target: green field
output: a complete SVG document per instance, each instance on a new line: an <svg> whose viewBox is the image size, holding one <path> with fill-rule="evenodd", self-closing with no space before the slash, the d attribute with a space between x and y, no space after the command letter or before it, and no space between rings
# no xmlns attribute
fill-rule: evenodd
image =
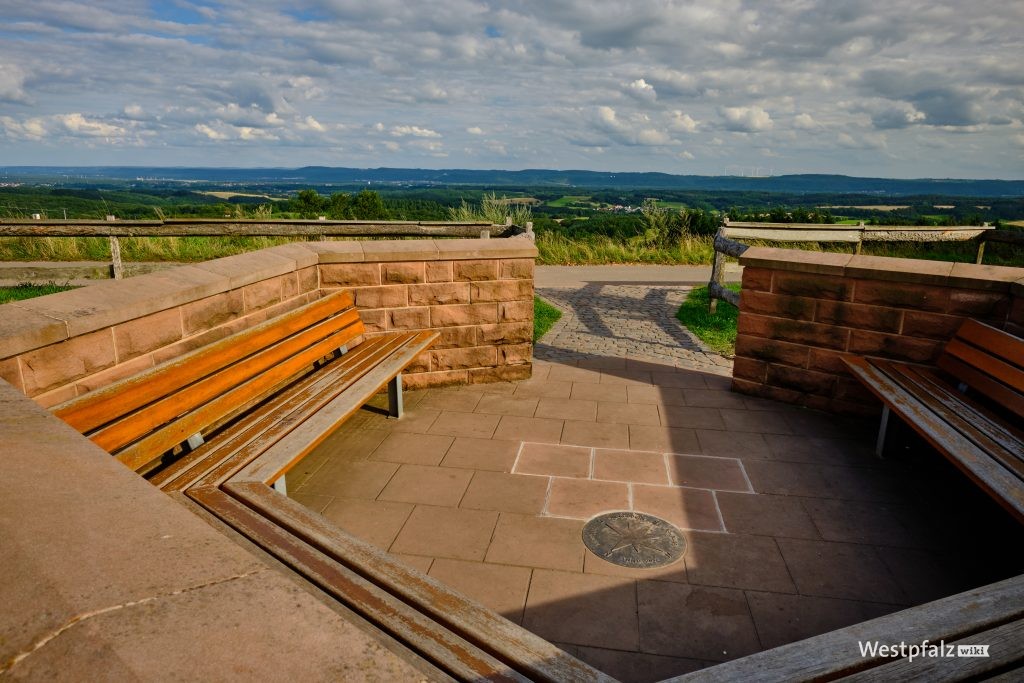
<svg viewBox="0 0 1024 683"><path fill-rule="evenodd" d="M575 205L588 203L592 196L588 195L566 195L547 202L547 206L555 208L566 208Z"/></svg>

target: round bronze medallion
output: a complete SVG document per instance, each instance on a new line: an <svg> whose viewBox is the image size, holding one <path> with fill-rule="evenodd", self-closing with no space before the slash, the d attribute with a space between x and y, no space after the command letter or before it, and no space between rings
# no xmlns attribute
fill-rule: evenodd
<svg viewBox="0 0 1024 683"><path fill-rule="evenodd" d="M679 530L667 521L644 513L623 511L603 514L590 520L583 528L583 541L592 552L606 561L622 566L637 568L653 568L667 565L677 561L685 553L686 542Z"/></svg>

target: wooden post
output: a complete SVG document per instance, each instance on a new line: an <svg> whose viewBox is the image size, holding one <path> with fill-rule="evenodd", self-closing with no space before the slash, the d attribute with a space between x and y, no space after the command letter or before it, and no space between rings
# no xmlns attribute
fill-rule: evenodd
<svg viewBox="0 0 1024 683"><path fill-rule="evenodd" d="M860 233L858 241L855 247L855 254L860 255L862 251L863 240L864 222L860 221L858 224L858 226Z"/></svg>
<svg viewBox="0 0 1024 683"><path fill-rule="evenodd" d="M709 286L709 314L715 314L717 306L716 290L724 285L725 269L725 254L715 249L712 270Z"/></svg>
<svg viewBox="0 0 1024 683"><path fill-rule="evenodd" d="M112 263L111 268L112 278L118 280L123 279L124 273L120 246L118 238L111 234L108 238L109 239ZM106 221L112 221L116 220L115 216L111 215L106 215Z"/></svg>
<svg viewBox="0 0 1024 683"><path fill-rule="evenodd" d="M979 243L976 258L976 264L981 265L983 261L983 258L986 245L986 241L984 233L979 239ZM982 227L988 227L990 223L984 222Z"/></svg>
<svg viewBox="0 0 1024 683"><path fill-rule="evenodd" d="M482 239L489 239L490 237L490 230L481 230L480 237Z"/></svg>

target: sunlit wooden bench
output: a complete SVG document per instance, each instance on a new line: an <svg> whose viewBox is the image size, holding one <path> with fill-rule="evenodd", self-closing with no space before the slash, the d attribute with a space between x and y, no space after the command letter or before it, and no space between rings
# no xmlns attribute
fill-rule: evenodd
<svg viewBox="0 0 1024 683"><path fill-rule="evenodd" d="M885 404L876 449L882 456L890 414L894 413L1016 517L1024 522L1024 339L969 318L947 344L934 367L871 358L853 357L844 359L851 372Z"/></svg>

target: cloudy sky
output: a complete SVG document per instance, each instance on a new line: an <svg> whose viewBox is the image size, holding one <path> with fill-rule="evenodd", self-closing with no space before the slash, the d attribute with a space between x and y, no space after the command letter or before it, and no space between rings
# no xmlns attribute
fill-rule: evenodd
<svg viewBox="0 0 1024 683"><path fill-rule="evenodd" d="M789 0L773 2L647 0L298 0L275 3L254 0L139 2L131 0L0 0L0 164L116 164L291 167L303 165L502 168L568 168L696 174L838 173L903 177L1024 177L1024 3L1019 0Z"/></svg>

